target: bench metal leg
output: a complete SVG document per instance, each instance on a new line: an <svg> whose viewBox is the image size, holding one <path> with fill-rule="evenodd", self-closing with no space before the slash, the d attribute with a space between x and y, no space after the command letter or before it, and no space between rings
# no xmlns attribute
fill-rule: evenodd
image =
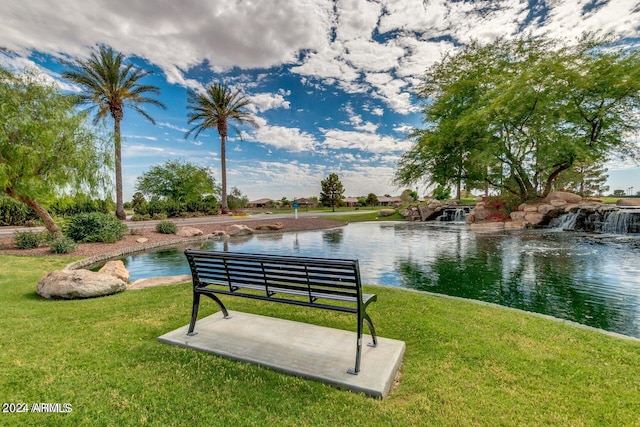
<svg viewBox="0 0 640 427"><path fill-rule="evenodd" d="M366 312L361 315L358 324L356 354L355 367L348 369L347 373L354 375L358 375L360 368L361 361L363 326L364 322L366 322L372 337L373 342L368 344L368 346L373 347L377 347L377 337L373 323L369 316Z"/></svg>
<svg viewBox="0 0 640 427"><path fill-rule="evenodd" d="M199 309L200 294L194 292L193 297L192 315L191 316L189 327L187 334L188 336L192 336L197 334L194 330L197 317Z"/></svg>
<svg viewBox="0 0 640 427"><path fill-rule="evenodd" d="M221 310L225 319L229 319L230 317L228 312L226 308L222 302L216 295L210 294L204 294L214 300Z"/></svg>
<svg viewBox="0 0 640 427"><path fill-rule="evenodd" d="M368 346L372 347L376 347L378 343L377 341L377 337L373 323L371 319L367 313L364 313L364 320L367 324L373 341L372 343L368 343Z"/></svg>
<svg viewBox="0 0 640 427"><path fill-rule="evenodd" d="M355 367L348 369L347 373L354 375L358 375L360 370L361 354L362 343L363 323L363 317L361 313L358 313L357 341L356 352Z"/></svg>
<svg viewBox="0 0 640 427"><path fill-rule="evenodd" d="M196 322L199 309L199 305L200 299L201 294L194 292L193 301L192 314L189 327L187 334L188 336L192 336L197 334L197 332L194 332ZM213 299L220 308L222 312L225 319L229 319L230 317L228 312L226 308L219 298L214 295L210 294L203 294Z"/></svg>

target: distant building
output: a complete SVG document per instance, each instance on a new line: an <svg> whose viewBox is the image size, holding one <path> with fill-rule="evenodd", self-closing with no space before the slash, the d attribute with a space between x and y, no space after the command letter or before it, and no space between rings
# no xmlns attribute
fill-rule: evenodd
<svg viewBox="0 0 640 427"><path fill-rule="evenodd" d="M402 203L401 197L392 197L380 196L378 197L379 205L382 206L388 206L399 207Z"/></svg>
<svg viewBox="0 0 640 427"><path fill-rule="evenodd" d="M343 198L342 201L347 207L353 207L357 206L358 200L358 198L354 197L345 197L347 198Z"/></svg>
<svg viewBox="0 0 640 427"><path fill-rule="evenodd" d="M273 202L273 200L268 198L263 198L254 201L250 201L248 205L249 205L250 208L264 208L268 206L269 204Z"/></svg>
<svg viewBox="0 0 640 427"><path fill-rule="evenodd" d="M402 203L401 197L395 197L377 196L378 200L378 206L386 206L399 207ZM342 201L346 206L350 207L354 207L358 205L358 200L362 198L352 197L347 197L342 199Z"/></svg>

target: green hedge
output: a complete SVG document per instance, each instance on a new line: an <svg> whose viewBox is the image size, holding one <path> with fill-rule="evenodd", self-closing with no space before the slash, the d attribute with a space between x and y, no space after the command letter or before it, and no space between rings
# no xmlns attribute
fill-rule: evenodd
<svg viewBox="0 0 640 427"><path fill-rule="evenodd" d="M93 213L86 213L77 215L71 219L65 230L65 235L77 242L103 242L112 243L121 240L127 230L127 226L114 216L102 213L95 212Z"/></svg>

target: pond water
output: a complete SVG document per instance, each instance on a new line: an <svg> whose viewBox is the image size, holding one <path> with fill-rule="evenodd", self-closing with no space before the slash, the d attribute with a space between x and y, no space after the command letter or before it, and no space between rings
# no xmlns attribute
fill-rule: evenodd
<svg viewBox="0 0 640 427"><path fill-rule="evenodd" d="M403 287L490 302L570 320L591 326L640 338L640 236L601 235L547 230L532 230L501 232L475 232L463 225L434 225L430 223L378 222L374 223L354 223L338 229L257 235L223 241L209 241L201 248L239 252L358 259L363 283ZM133 280L143 277L191 274L181 248L127 256L124 260Z"/></svg>

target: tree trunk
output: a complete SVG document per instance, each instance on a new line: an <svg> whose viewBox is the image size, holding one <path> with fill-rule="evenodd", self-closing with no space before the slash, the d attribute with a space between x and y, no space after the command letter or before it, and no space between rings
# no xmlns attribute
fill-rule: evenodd
<svg viewBox="0 0 640 427"><path fill-rule="evenodd" d="M227 202L227 192L226 169L226 132L221 134L221 175L222 187L221 206L221 210L223 214L228 214L229 210Z"/></svg>
<svg viewBox="0 0 640 427"><path fill-rule="evenodd" d="M44 207L34 200L23 196L16 198L31 208L42 220L47 230L53 235L60 234L61 232L60 228L54 223L53 219L49 213Z"/></svg>
<svg viewBox="0 0 640 427"><path fill-rule="evenodd" d="M120 128L120 117L114 117L114 135L115 157L115 170L116 192L116 216L121 220L126 220L126 215L123 205L122 169L121 137Z"/></svg>

